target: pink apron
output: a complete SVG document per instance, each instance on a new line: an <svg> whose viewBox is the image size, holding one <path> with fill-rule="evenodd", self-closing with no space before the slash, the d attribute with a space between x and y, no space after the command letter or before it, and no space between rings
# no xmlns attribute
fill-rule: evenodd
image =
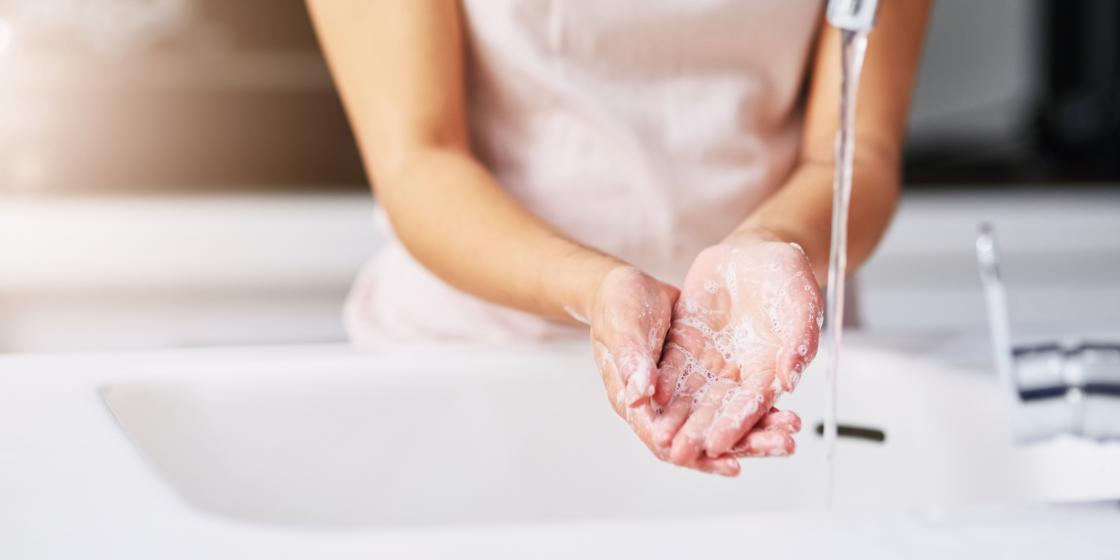
<svg viewBox="0 0 1120 560"><path fill-rule="evenodd" d="M801 128L803 86L812 47L822 16L821 0L466 0L463 5L469 39L468 81L471 133L476 155L524 206L575 240L622 258L668 282L679 283L695 254L723 237L784 182L795 162ZM446 285L416 262L396 239L379 208L376 222L389 241L361 272L345 305L344 318L350 338L358 346L439 340L496 343L587 336L585 331L484 302Z"/></svg>

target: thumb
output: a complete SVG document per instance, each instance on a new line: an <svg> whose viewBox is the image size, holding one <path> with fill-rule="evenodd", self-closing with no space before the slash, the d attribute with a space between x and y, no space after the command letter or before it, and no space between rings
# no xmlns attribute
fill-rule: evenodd
<svg viewBox="0 0 1120 560"><path fill-rule="evenodd" d="M811 333L811 335L787 348L784 353L784 358L779 365L778 372L782 379L782 390L786 392L792 392L797 386L805 369L815 356L818 343L818 333Z"/></svg>
<svg viewBox="0 0 1120 560"><path fill-rule="evenodd" d="M637 406L653 395L655 386L654 380L657 372L655 358L652 357L651 352L638 347L631 346L626 348L617 355L615 362L616 367L625 384L624 400L627 405L632 407Z"/></svg>

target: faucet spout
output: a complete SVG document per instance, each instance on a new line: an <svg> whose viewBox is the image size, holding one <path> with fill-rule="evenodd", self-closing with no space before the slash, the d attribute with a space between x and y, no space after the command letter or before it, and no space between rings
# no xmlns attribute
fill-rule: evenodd
<svg viewBox="0 0 1120 560"><path fill-rule="evenodd" d="M999 265L999 256L994 233L990 224L983 224L977 237L976 248L987 309L995 364L1001 379L1012 391L1014 432L1018 442L1025 443L1051 438L1061 433L1102 441L1120 439L1120 342L1084 338L1028 344L1012 344L1007 302Z"/></svg>
<svg viewBox="0 0 1120 560"><path fill-rule="evenodd" d="M878 0L829 0L826 12L826 17L830 24L842 30L854 32L869 32L874 26L877 14Z"/></svg>

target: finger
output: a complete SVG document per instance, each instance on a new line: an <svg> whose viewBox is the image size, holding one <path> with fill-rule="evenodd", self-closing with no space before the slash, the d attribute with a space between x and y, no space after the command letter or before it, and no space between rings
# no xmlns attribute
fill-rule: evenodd
<svg viewBox="0 0 1120 560"><path fill-rule="evenodd" d="M779 385L779 389L784 392L791 392L796 388L800 381L808 359L812 359L806 354L808 346L803 343L792 350L784 353L777 366L777 375L776 379Z"/></svg>
<svg viewBox="0 0 1120 560"><path fill-rule="evenodd" d="M648 401L635 407L625 407L611 399L617 413L625 419L637 436L658 459L667 460L668 452L667 446L655 444L652 435L657 415ZM741 466L735 457L724 457L716 458L702 457L694 463L686 466L701 472L716 474L729 477L738 476ZM601 360L600 366L608 395L622 394L623 389L621 378L615 370L614 360Z"/></svg>
<svg viewBox="0 0 1120 560"><path fill-rule="evenodd" d="M679 355L679 351L670 348L663 359L656 378L653 401L662 407L666 406L676 393L676 389L685 366L684 362L678 359Z"/></svg>
<svg viewBox="0 0 1120 560"><path fill-rule="evenodd" d="M684 381L688 375L695 372L696 364L692 355L674 339L678 336L670 333L670 339L666 344L657 381L657 385L654 396L654 401L661 406L666 406L676 396L681 393Z"/></svg>
<svg viewBox="0 0 1120 560"><path fill-rule="evenodd" d="M727 379L718 379L707 384L705 389L695 395L694 400L696 404L684 424L673 438L669 456L671 461L677 464L689 464L699 458L704 450L705 439L714 420L722 407L726 396L737 387L736 383ZM719 455L711 454L708 457L716 457Z"/></svg>
<svg viewBox="0 0 1120 560"><path fill-rule="evenodd" d="M791 391L796 388L806 367L813 359L818 351L820 334L820 320L821 316L816 288L807 280L801 280L804 284L803 289L809 296L798 298L797 303L792 306L792 313L786 315L785 321L789 326L789 335L776 365L783 391Z"/></svg>
<svg viewBox="0 0 1120 560"><path fill-rule="evenodd" d="M648 401L635 407L630 407L625 409L625 418L631 428L641 441L659 458L663 458L666 454L667 448L663 446L659 446L654 443L652 436L654 423L657 417L655 412Z"/></svg>
<svg viewBox="0 0 1120 560"><path fill-rule="evenodd" d="M709 382L708 378L702 373L690 369L680 373L676 376L678 380L674 389L674 395L664 408L661 416L657 421L654 434L654 440L657 445L664 446L669 446L678 432L685 423L694 408L694 399L697 392Z"/></svg>
<svg viewBox="0 0 1120 560"><path fill-rule="evenodd" d="M768 456L771 446L781 449L788 445L786 440L768 435L764 436L752 435L763 431L784 433L791 436L799 431L801 426L801 421L799 416L791 411L781 411L772 407L770 412L764 415L754 427L722 457Z"/></svg>
<svg viewBox="0 0 1120 560"><path fill-rule="evenodd" d="M768 405L772 398L767 389L759 389L749 381L738 385L733 393L729 395L717 418L715 418L703 444L709 456L716 457L728 452L769 410Z"/></svg>
<svg viewBox="0 0 1120 560"><path fill-rule="evenodd" d="M653 421L656 416L649 402L637 407L625 409L626 419L635 433L657 458L664 460L668 460L668 449L663 446L656 445L650 436L652 431ZM730 477L738 476L740 469L738 460L731 456L716 458L711 458L703 456L693 463L682 466L707 473L712 473Z"/></svg>
<svg viewBox="0 0 1120 560"><path fill-rule="evenodd" d="M688 467L702 472L718 474L723 476L734 477L740 473L740 464L736 457L729 457L713 458L702 456L692 465Z"/></svg>
<svg viewBox="0 0 1120 560"><path fill-rule="evenodd" d="M741 440L729 450L730 456L743 457L789 456L795 451L796 444L791 434L783 430L774 428L759 430L752 430Z"/></svg>
<svg viewBox="0 0 1120 560"><path fill-rule="evenodd" d="M697 369L698 363L694 356L681 344L691 344L691 342L682 340L682 333L678 326L670 330L669 337L665 345L654 395L654 401L663 406L668 405L670 400L680 392L682 375L687 375Z"/></svg>
<svg viewBox="0 0 1120 560"><path fill-rule="evenodd" d="M752 429L754 430L776 428L781 429L789 433L796 433L800 431L801 427L801 420L799 416L792 411L786 410L781 410L772 407L768 413L764 415Z"/></svg>
<svg viewBox="0 0 1120 560"><path fill-rule="evenodd" d="M619 416L627 418L626 406L623 404L625 399L624 393L625 387L613 356L604 344L593 340L593 345L596 363L599 370L608 400L612 407Z"/></svg>
<svg viewBox="0 0 1120 560"><path fill-rule="evenodd" d="M667 346L664 366L659 374L659 381L669 388L659 389L655 396L655 403L660 395L668 395L668 399L663 404L663 413L656 423L655 440L658 445L668 446L691 412L693 405L693 394L709 381L709 377L695 361L689 352L674 342L669 342Z"/></svg>
<svg viewBox="0 0 1120 560"><path fill-rule="evenodd" d="M617 360L616 366L625 384L625 392L624 397L626 404L633 407L643 402L654 393L654 386L653 382L656 377L656 369L654 360L647 354L634 349L623 352Z"/></svg>
<svg viewBox="0 0 1120 560"><path fill-rule="evenodd" d="M673 398L677 391L678 377L670 372L667 376L664 371L668 369L683 372L700 371L708 374L718 371L724 364L724 360L717 350L698 328L684 323L690 319L682 319L674 322L673 326L669 331L661 364L662 370L654 396L655 402L664 406Z"/></svg>
<svg viewBox="0 0 1120 560"><path fill-rule="evenodd" d="M658 363L661 358L670 325L669 316L661 319L654 319L644 339L640 349L636 349L628 355L628 368L632 373L628 380L628 399L631 406L647 401L654 396L657 386L659 375Z"/></svg>

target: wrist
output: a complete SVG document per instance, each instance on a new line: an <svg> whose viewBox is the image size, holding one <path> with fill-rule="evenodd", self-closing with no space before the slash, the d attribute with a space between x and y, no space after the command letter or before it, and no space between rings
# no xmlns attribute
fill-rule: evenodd
<svg viewBox="0 0 1120 560"><path fill-rule="evenodd" d="M617 271L633 269L631 265L613 257L596 253L572 256L567 268L571 271L566 276L569 280L559 299L559 305L567 316L583 324L589 324L602 287L609 277Z"/></svg>
<svg viewBox="0 0 1120 560"><path fill-rule="evenodd" d="M815 269L820 265L827 268L829 231L815 231L803 225L793 223L757 220L753 219L742 224L724 240L728 243L741 243L745 240L756 241L786 242L797 246L806 256Z"/></svg>
<svg viewBox="0 0 1120 560"><path fill-rule="evenodd" d="M732 245L738 245L750 243L765 242L795 242L782 233L758 224L748 223L744 223L729 234L722 241L723 244Z"/></svg>
<svg viewBox="0 0 1120 560"><path fill-rule="evenodd" d="M818 280L818 284L823 285L828 265L830 236L828 231L818 232L802 224L790 223L783 221L767 221L755 218L745 222L725 238L724 243L733 245L746 243L771 242L787 243L797 248L805 257Z"/></svg>

